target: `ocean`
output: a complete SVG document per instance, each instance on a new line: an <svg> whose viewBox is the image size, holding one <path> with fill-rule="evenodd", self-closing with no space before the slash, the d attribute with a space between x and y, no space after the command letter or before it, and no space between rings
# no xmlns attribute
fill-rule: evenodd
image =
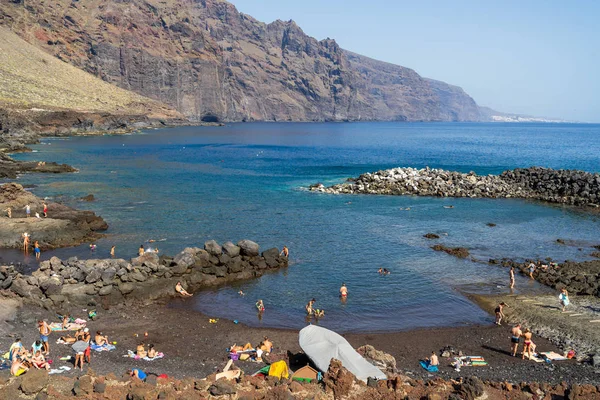
<svg viewBox="0 0 600 400"><path fill-rule="evenodd" d="M402 166L440 168L482 174L496 174L508 169L533 166L600 171L600 125L574 124L384 123L255 123L210 127L187 127L145 131L137 134L45 139L31 153L15 154L16 159L54 161L76 166L78 174L29 174L19 177L18 183L32 185L34 194L101 214L109 224L108 237L97 242L98 250L92 255L87 245L43 253L42 260L52 256L90 258L107 257L111 245L116 244L117 257L132 258L141 244L172 256L187 246L202 247L205 240L229 241L252 239L265 248L289 246L291 267L248 282L203 291L186 301L174 301L172 306L194 309L215 317L270 327L295 328L305 326L304 306L313 296L326 315L318 323L341 332L370 332L487 323L492 319L463 294L507 292L508 270L485 262L490 258L546 258L580 260L590 259L591 247L600 243L600 217L557 205L513 199L465 199L387 196L340 196L308 192L307 187L314 183L334 184L366 172ZM478 262L458 259L430 249L434 243L467 247ZM548 290L522 277L517 278L516 293ZM2 251L0 258L35 265L35 260L25 259L16 251ZM347 302L341 302L337 293L342 282L350 289ZM261 298L267 309L260 319L253 304ZM422 237L429 232L442 236L437 242ZM97 200L87 203L77 199L91 193ZM388 268L392 274L383 277L376 272L380 268ZM556 243L558 237L567 240L567 246Z"/></svg>

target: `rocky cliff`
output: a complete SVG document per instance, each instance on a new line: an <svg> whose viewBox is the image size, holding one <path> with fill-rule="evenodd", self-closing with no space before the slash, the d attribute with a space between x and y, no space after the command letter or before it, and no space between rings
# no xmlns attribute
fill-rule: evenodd
<svg viewBox="0 0 600 400"><path fill-rule="evenodd" d="M479 120L479 109L473 100L460 89L441 82L425 79L410 69L370 59L341 49L333 39L319 41L307 35L292 21L277 21L265 24L237 11L233 4L220 0L124 0L108 2L97 0L41 0L33 2L13 0L0 3L0 24L9 27L26 40L65 61L116 85L170 105L193 121L243 121L262 120L327 121L349 120L466 121Z"/></svg>

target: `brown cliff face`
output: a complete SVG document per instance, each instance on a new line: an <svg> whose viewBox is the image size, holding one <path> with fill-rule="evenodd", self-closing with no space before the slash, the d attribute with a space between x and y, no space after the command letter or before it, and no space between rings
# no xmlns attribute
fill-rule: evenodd
<svg viewBox="0 0 600 400"><path fill-rule="evenodd" d="M280 121L365 120L447 121L479 120L479 112L476 103L459 88L455 88L440 82L426 80L410 69L377 61L345 51L330 39L319 41L306 35L293 21L265 24L237 11L232 4L219 0L122 0L109 2L97 0L41 0L30 2L15 1L0 2L0 22L30 42L52 54L109 82L170 105L192 120L215 121L275 120Z"/></svg>

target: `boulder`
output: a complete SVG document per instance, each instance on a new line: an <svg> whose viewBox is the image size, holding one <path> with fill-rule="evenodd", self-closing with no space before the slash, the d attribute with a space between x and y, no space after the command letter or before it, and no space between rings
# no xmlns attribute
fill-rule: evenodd
<svg viewBox="0 0 600 400"><path fill-rule="evenodd" d="M265 261L267 266L270 268L276 268L279 264L278 257L279 259L279 250L276 248L272 248L263 252L262 255Z"/></svg>
<svg viewBox="0 0 600 400"><path fill-rule="evenodd" d="M458 388L457 392L463 399L468 400L474 400L484 394L485 390L483 382L478 378L473 376L465 378Z"/></svg>
<svg viewBox="0 0 600 400"><path fill-rule="evenodd" d="M391 355L382 351L377 350L373 346L369 345L365 345L358 348L357 352L385 373L394 374L397 372L396 363L396 359Z"/></svg>
<svg viewBox="0 0 600 400"><path fill-rule="evenodd" d="M112 292L113 287L112 285L108 285L103 287L98 291L98 294L101 296L106 296L111 294Z"/></svg>
<svg viewBox="0 0 600 400"><path fill-rule="evenodd" d="M140 266L144 264L146 265L151 264L159 264L159 256L155 253L151 252L147 252L142 255L136 258L133 258L131 264L134 266Z"/></svg>
<svg viewBox="0 0 600 400"><path fill-rule="evenodd" d="M210 265L210 255L207 251L203 250L200 250L195 254L194 259L194 267L202 268Z"/></svg>
<svg viewBox="0 0 600 400"><path fill-rule="evenodd" d="M170 271L173 275L178 276L182 275L183 274L187 271L188 267L184 264L177 264L176 266L172 267Z"/></svg>
<svg viewBox="0 0 600 400"><path fill-rule="evenodd" d="M49 260L50 268L53 270L57 271L61 269L63 265L62 266L62 262L58 257L54 256Z"/></svg>
<svg viewBox="0 0 600 400"><path fill-rule="evenodd" d="M137 270L129 274L130 278L135 281L142 282L146 280L147 278L145 275L140 272L140 271Z"/></svg>
<svg viewBox="0 0 600 400"><path fill-rule="evenodd" d="M102 394L103 393L106 391L106 383L104 382L96 382L94 385L94 392Z"/></svg>
<svg viewBox="0 0 600 400"><path fill-rule="evenodd" d="M78 378L79 386L82 391L87 394L89 394L93 392L93 378L89 375L84 375Z"/></svg>
<svg viewBox="0 0 600 400"><path fill-rule="evenodd" d="M225 266L216 266L215 269L215 275L218 277L226 277L227 275L227 267Z"/></svg>
<svg viewBox="0 0 600 400"><path fill-rule="evenodd" d="M118 285L118 288L120 292L124 295L128 294L132 292L133 292L134 288L133 284L124 282L120 282Z"/></svg>
<svg viewBox="0 0 600 400"><path fill-rule="evenodd" d="M328 370L322 379L328 392L333 392L334 398L339 399L348 396L356 379L356 377L344 367L342 365L341 361L334 358L330 361L330 364Z"/></svg>
<svg viewBox="0 0 600 400"><path fill-rule="evenodd" d="M209 254L214 256L218 256L222 254L222 248L215 240L211 240L206 242L205 241L204 248Z"/></svg>
<svg viewBox="0 0 600 400"><path fill-rule="evenodd" d="M1 283L0 281L0 289L7 289L12 285L13 279L11 276L7 276Z"/></svg>
<svg viewBox="0 0 600 400"><path fill-rule="evenodd" d="M172 262L178 266L184 269L184 270L194 265L195 261L195 256L191 252L183 251L178 254L175 257Z"/></svg>
<svg viewBox="0 0 600 400"><path fill-rule="evenodd" d="M229 260L227 264L227 269L229 273L237 273L242 271L243 269L243 265L242 260L239 256Z"/></svg>
<svg viewBox="0 0 600 400"><path fill-rule="evenodd" d="M222 245L223 253L227 255L231 258L237 257L240 253L240 247L236 246L236 245L229 241L227 242L226 242Z"/></svg>
<svg viewBox="0 0 600 400"><path fill-rule="evenodd" d="M42 296L42 291L38 287L34 286L28 284L25 279L19 277L13 281L11 286L11 290L16 293L22 297L27 297L38 298Z"/></svg>
<svg viewBox="0 0 600 400"><path fill-rule="evenodd" d="M85 279L85 282L89 284L94 283L101 279L102 275L102 272L98 269L92 269L87 275Z"/></svg>
<svg viewBox="0 0 600 400"><path fill-rule="evenodd" d="M428 239L439 239L440 237L439 235L432 233L428 233L422 236Z"/></svg>
<svg viewBox="0 0 600 400"><path fill-rule="evenodd" d="M254 257L259 255L259 245L256 243L252 241L246 239L238 242L237 245L240 249L240 254L251 257Z"/></svg>
<svg viewBox="0 0 600 400"><path fill-rule="evenodd" d="M215 382L209 387L208 391L212 396L216 396L231 395L237 393L234 385L228 381L224 379L220 379Z"/></svg>
<svg viewBox="0 0 600 400"><path fill-rule="evenodd" d="M117 271L115 267L111 266L102 272L101 277L102 281L106 284L111 283L113 280L115 276Z"/></svg>
<svg viewBox="0 0 600 400"><path fill-rule="evenodd" d="M21 381L20 388L23 393L27 395L32 395L37 393L43 390L48 384L49 380L49 376L47 370L41 370L31 369L23 375Z"/></svg>
<svg viewBox="0 0 600 400"><path fill-rule="evenodd" d="M59 294L62 292L63 283L62 283L61 279L56 276L52 276L41 284L40 287L44 293L48 296Z"/></svg>
<svg viewBox="0 0 600 400"><path fill-rule="evenodd" d="M67 298L71 303L78 304L87 304L90 295L87 291L90 287L94 290L93 286L80 283L77 284L67 285L63 286L61 294Z"/></svg>

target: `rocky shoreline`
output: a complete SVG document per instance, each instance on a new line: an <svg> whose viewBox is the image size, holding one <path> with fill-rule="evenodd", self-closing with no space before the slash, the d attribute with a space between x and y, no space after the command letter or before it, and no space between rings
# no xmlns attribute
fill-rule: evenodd
<svg viewBox="0 0 600 400"><path fill-rule="evenodd" d="M32 250L34 242L38 241L42 250L60 247L68 247L95 240L102 236L101 232L107 229L108 225L102 218L91 211L76 210L61 204L42 200L23 188L20 184L8 183L0 186L0 209L1 213L0 222L0 248L23 248L23 234L28 233L30 240L30 247L26 250ZM48 205L48 217L43 217L43 204ZM30 205L31 217L27 218L25 209L26 205ZM7 210L11 208L11 218L8 218ZM41 218L35 217L37 212Z"/></svg>
<svg viewBox="0 0 600 400"><path fill-rule="evenodd" d="M600 201L600 174L574 170L555 170L547 168L533 167L506 171L499 175L478 175L473 172L464 173L427 168L422 169L408 168L398 168L363 174L344 183L326 187L320 183L309 186L309 191L333 194L413 195L422 196L480 198L518 198L540 200L554 203L597 208Z"/></svg>
<svg viewBox="0 0 600 400"><path fill-rule="evenodd" d="M235 244L226 241L222 246L213 240L205 242L203 249L197 248L186 248L174 257L163 256L159 257L156 253L148 252L129 261L122 259L100 259L78 260L75 256L64 261L56 257L41 262L38 269L29 275L23 275L12 266L0 266L0 288L9 290L26 300L48 309L60 310L65 305L95 306L99 304L107 306L135 300L149 301L176 296L175 286L178 281L189 291L196 291L201 288L215 286L231 282L259 277L269 270L288 267L288 259L281 255L277 248L272 248L259 253L259 245L249 240L242 240Z"/></svg>

